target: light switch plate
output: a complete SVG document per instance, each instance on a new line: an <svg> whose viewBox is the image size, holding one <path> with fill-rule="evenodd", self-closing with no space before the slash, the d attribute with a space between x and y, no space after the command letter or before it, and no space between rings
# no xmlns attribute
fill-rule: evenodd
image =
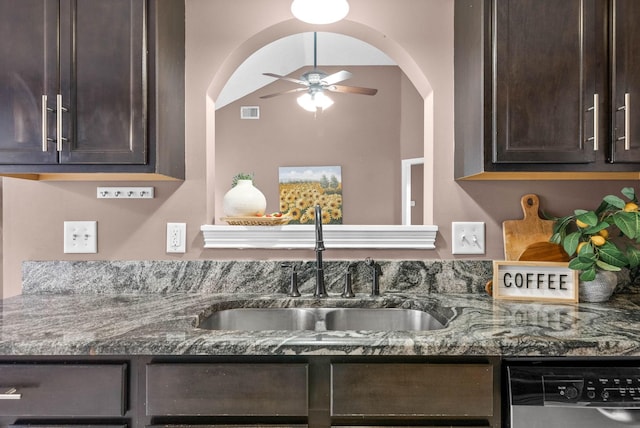
<svg viewBox="0 0 640 428"><path fill-rule="evenodd" d="M485 222L452 222L452 254L466 254L470 255L475 254L485 254Z"/></svg>
<svg viewBox="0 0 640 428"><path fill-rule="evenodd" d="M64 253L97 253L97 221L64 221Z"/></svg>

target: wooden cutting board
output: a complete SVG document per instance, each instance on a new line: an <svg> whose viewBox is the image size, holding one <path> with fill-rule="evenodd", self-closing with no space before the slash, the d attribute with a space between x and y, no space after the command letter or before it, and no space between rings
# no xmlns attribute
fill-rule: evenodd
<svg viewBox="0 0 640 428"><path fill-rule="evenodd" d="M518 261L543 261L564 262L568 262L570 258L561 245L556 244L549 242L537 242L527 246L518 257Z"/></svg>
<svg viewBox="0 0 640 428"><path fill-rule="evenodd" d="M508 261L514 261L519 260L521 255L529 245L541 242L548 242L553 232L554 220L545 220L539 217L539 199L537 195L533 194L522 195L521 204L524 216L522 220L507 220L503 222L503 234L505 253L505 259Z"/></svg>

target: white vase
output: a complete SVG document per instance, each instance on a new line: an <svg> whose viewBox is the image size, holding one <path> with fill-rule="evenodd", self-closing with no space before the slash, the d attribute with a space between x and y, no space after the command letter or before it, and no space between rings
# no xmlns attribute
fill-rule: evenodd
<svg viewBox="0 0 640 428"><path fill-rule="evenodd" d="M614 272L608 271L597 270L595 279L591 281L579 281L579 302L605 302L611 297L617 285L617 276Z"/></svg>
<svg viewBox="0 0 640 428"><path fill-rule="evenodd" d="M225 194L223 200L223 211L225 215L230 217L247 216L260 216L264 215L266 207L266 199L263 193L253 185L252 180L238 180L236 185Z"/></svg>

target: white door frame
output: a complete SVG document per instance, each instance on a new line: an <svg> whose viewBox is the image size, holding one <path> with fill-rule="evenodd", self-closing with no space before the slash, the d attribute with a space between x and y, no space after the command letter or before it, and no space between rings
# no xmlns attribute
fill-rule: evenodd
<svg viewBox="0 0 640 428"><path fill-rule="evenodd" d="M402 187L401 191L402 197L402 225L411 225L411 167L414 165L424 164L424 157L419 158L414 158L401 160L401 183Z"/></svg>

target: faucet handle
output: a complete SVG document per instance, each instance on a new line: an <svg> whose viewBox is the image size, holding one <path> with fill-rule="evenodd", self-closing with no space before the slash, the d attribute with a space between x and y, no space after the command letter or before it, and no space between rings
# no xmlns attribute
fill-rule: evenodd
<svg viewBox="0 0 640 428"><path fill-rule="evenodd" d="M357 263L352 263L347 266L347 267L345 275L345 283L343 292L340 297L347 298L351 298L356 296L353 292L352 287L352 277L351 268L355 267Z"/></svg>
<svg viewBox="0 0 640 428"><path fill-rule="evenodd" d="M384 274L381 267L379 263L375 262L375 260L370 257L366 257L364 261L366 265L370 267L376 274L380 276Z"/></svg>
<svg viewBox="0 0 640 428"><path fill-rule="evenodd" d="M371 258L367 257L364 262L368 266L371 268L372 280L372 289L371 296L380 296L379 285L379 276L383 276L382 267Z"/></svg>
<svg viewBox="0 0 640 428"><path fill-rule="evenodd" d="M289 293L288 293L290 297L300 297L301 295L298 289L296 266L296 265L289 263L284 263L280 266L283 268L291 268L290 285L289 289Z"/></svg>

